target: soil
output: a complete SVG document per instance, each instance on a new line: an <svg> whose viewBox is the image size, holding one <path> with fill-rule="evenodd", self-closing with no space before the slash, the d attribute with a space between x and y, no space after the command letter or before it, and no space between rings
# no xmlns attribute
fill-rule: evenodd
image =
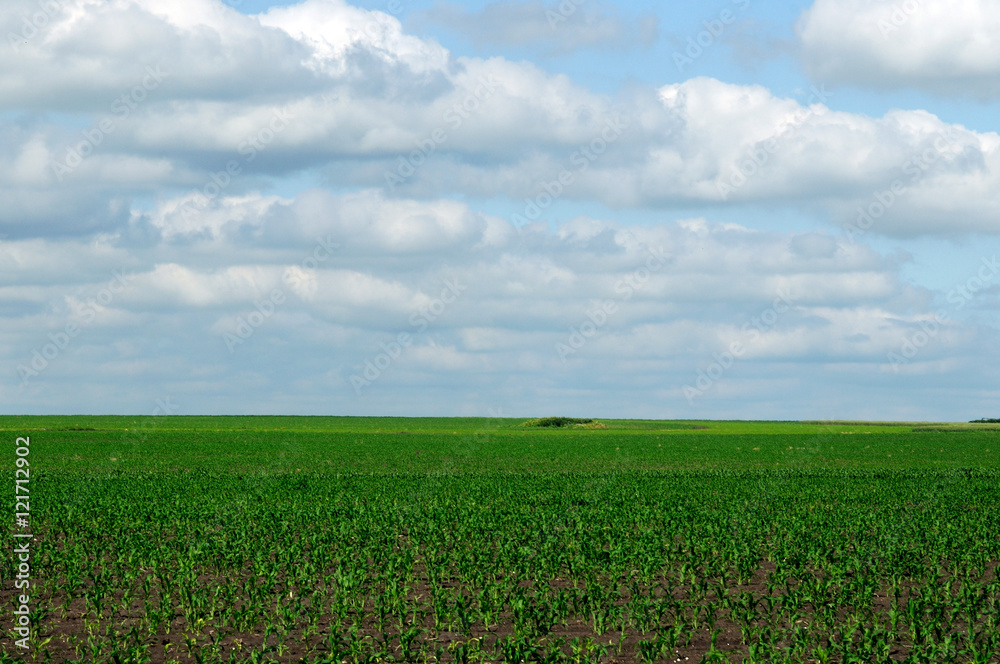
<svg viewBox="0 0 1000 664"><path fill-rule="evenodd" d="M42 634L32 636L33 643L51 638L46 647L50 662L86 661L87 623L94 624L94 611L88 613L83 599L73 599L64 613L65 597L32 597L34 607L48 607L48 616L44 618ZM496 641L515 634L512 614L507 612L500 615L498 624L487 630L479 624L465 633L435 629L433 616L426 616L422 624L428 661L433 661L437 648L444 649L442 661L457 661L453 651L456 646L478 644L483 651L492 655ZM562 649L569 655L571 640L589 638L608 647L608 656L601 661L612 663L639 661L639 641L656 638L656 633L630 634L623 640L614 628L600 635L589 622L577 620L565 624L557 624L543 637L532 637L533 642L550 643L562 638L566 643ZM308 639L302 631L285 638L286 649L279 654L275 647L276 637L269 635L266 642L272 646L267 660L276 662L321 661L325 650L322 646L331 629L331 616L323 615ZM147 636L142 641L147 647L148 661L154 663L198 661L189 655L185 634L187 620L179 612L174 614L170 630ZM717 633L715 648L728 654L728 660L739 662L748 653L740 626L727 615L720 615L714 626ZM265 636L262 629L236 634L228 633L218 641L225 658L239 661L240 653L264 646ZM711 631L703 626L690 635L690 642L679 644L669 662L699 662L711 648ZM124 636L131 630L145 610L143 601L135 598L127 610L119 609L101 622L99 634L109 625ZM749 592L758 599L768 595L767 576L776 569L770 561L763 562L749 583L728 588L729 593ZM360 632L364 640L381 641L383 635L374 616L369 613L362 622ZM873 598L872 609L876 615L887 616L892 600L884 587ZM209 623L198 634L190 634L200 646L212 643L218 636ZM908 643L899 642L890 655L892 661L904 660L909 653ZM6 586L0 593L0 605L12 607L16 591ZM411 597L427 597L432 589L425 579L412 589ZM575 583L558 577L547 584L552 589L572 588ZM393 636L391 642L398 661L403 661L398 637ZM993 561L983 582L995 580L997 563ZM157 582L153 579L150 604L158 604ZM623 578L619 586L623 594L618 604L629 601ZM107 601L108 606L121 607L120 595ZM4 641L6 654L14 654L12 641ZM85 644L80 658L73 647L75 642ZM673 593L676 600L685 597L685 589L679 588ZM209 583L218 580L204 575L199 583ZM443 588L457 588L457 582L442 583ZM802 626L807 629L811 623L808 612ZM100 640L108 644L114 637L102 636ZM715 599L711 592L702 605ZM901 595L905 598L908 590L904 584ZM24 661L44 661L27 656ZM366 608L373 609L370 599ZM526 580L522 585L531 586Z"/></svg>

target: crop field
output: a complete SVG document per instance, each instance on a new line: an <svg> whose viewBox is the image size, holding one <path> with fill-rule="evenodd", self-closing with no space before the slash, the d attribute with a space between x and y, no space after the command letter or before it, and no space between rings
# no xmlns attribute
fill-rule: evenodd
<svg viewBox="0 0 1000 664"><path fill-rule="evenodd" d="M2 557L4 637L0 662L757 662L764 663L999 662L1000 428L995 424L602 421L562 422L475 418L152 417L74 417L0 417L6 451L0 463L8 489L0 493L9 525L5 552L17 546L15 471L30 469L30 590L15 590L20 559L9 552ZM30 648L15 648L11 628L23 592L30 592ZM18 437L30 437L30 454L14 454Z"/></svg>

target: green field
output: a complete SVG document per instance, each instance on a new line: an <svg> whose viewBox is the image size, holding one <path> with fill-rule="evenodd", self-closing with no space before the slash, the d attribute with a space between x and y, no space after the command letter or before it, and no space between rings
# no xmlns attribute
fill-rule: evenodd
<svg viewBox="0 0 1000 664"><path fill-rule="evenodd" d="M32 435L42 444L31 454L39 469L89 472L111 470L186 470L260 472L397 472L506 471L709 470L814 469L818 470L1000 468L1000 427L996 425L955 425L907 424L601 420L607 429L523 427L524 419L454 418L223 417L76 417L0 417L0 429L9 436ZM11 467L14 456L9 453L0 467Z"/></svg>
<svg viewBox="0 0 1000 664"><path fill-rule="evenodd" d="M2 502L15 546L15 438L29 436L31 560L30 650L18 649L8 627L18 603L16 556L3 557L4 661L101 662L868 662L999 662L1000 430L991 424L614 421L558 428L524 427L524 419L271 417L5 417L0 420L8 451L0 461L8 487Z"/></svg>

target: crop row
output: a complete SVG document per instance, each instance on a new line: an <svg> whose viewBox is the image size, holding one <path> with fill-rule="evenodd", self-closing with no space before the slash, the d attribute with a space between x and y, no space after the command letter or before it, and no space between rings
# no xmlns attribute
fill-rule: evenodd
<svg viewBox="0 0 1000 664"><path fill-rule="evenodd" d="M786 473L610 473L421 475L172 473L42 474L33 480L32 513L38 535L33 572L34 660L86 662L401 661L726 661L741 662L999 661L997 561L1000 557L1000 478L993 472ZM6 589L4 612L9 615L14 597ZM4 578L13 575L13 561L4 560Z"/></svg>

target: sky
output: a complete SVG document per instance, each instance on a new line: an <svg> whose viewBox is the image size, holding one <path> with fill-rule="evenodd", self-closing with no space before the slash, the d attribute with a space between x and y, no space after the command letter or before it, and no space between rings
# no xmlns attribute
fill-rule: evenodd
<svg viewBox="0 0 1000 664"><path fill-rule="evenodd" d="M728 0L711 3L581 0L305 0L5 0L0 9L0 338L0 412L12 414L260 414L723 419L837 419L957 421L1000 416L1000 134L1000 4L983 0Z"/></svg>

